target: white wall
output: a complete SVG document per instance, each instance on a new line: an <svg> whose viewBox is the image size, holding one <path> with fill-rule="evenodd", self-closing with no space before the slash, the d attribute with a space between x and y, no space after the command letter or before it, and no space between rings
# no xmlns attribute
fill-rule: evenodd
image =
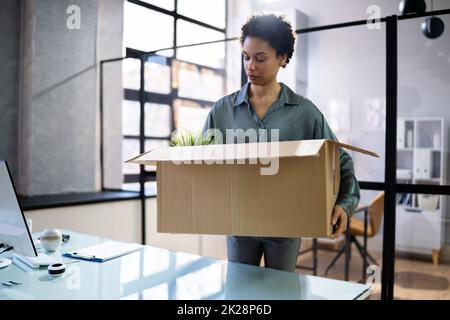
<svg viewBox="0 0 450 320"><path fill-rule="evenodd" d="M8 161L11 169L13 178L17 178L17 167L18 131L17 129L18 115L17 105L18 101L18 90L20 59L19 55L20 49L20 13L21 5L19 1L3 1L0 13L0 42L2 45L0 52L0 59L2 66L2 75L0 78L0 141L0 159Z"/></svg>
<svg viewBox="0 0 450 320"><path fill-rule="evenodd" d="M19 112L19 121L15 125L19 133L18 152L20 176L18 185L19 193L25 195L34 195L55 194L67 192L87 192L100 190L100 180L99 101L99 59L114 58L122 56L123 0L23 0L23 17L21 35L22 49L20 81L20 102L16 107ZM105 86L104 109L105 131L105 169L108 174L105 178L108 187L120 187L122 178L121 171L121 144L116 144L121 138L121 101L123 93L121 83L121 64L117 63L113 66L109 65ZM73 11L66 11L73 5L79 8L79 28L69 28L67 23L77 16Z"/></svg>

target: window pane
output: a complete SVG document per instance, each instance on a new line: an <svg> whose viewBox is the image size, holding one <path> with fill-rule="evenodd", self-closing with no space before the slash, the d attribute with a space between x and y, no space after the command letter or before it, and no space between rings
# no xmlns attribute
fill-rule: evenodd
<svg viewBox="0 0 450 320"><path fill-rule="evenodd" d="M140 1L145 2L159 7L165 9L172 11L174 10L174 0L142 0Z"/></svg>
<svg viewBox="0 0 450 320"><path fill-rule="evenodd" d="M158 147L168 147L169 145L169 140L159 140L149 139L145 141L145 152L147 152ZM145 170L150 171L156 171L156 165L146 165L145 168Z"/></svg>
<svg viewBox="0 0 450 320"><path fill-rule="evenodd" d="M131 191L140 191L140 184L138 183L123 183L121 186L122 190ZM156 194L156 181L152 181L148 182L145 182L144 186L145 188L145 193L148 194Z"/></svg>
<svg viewBox="0 0 450 320"><path fill-rule="evenodd" d="M223 76L209 69L203 68L199 68L194 65L182 62L174 62L174 72L177 76L178 94L181 97L210 101L214 102L224 96L225 92L225 82Z"/></svg>
<svg viewBox="0 0 450 320"><path fill-rule="evenodd" d="M139 165L131 163L124 163L128 160L139 155L140 154L139 149L139 139L123 139L123 143L122 145L123 155L122 159L123 165L123 174L139 174ZM157 140L146 140L144 150L146 152L160 146L169 146L169 140ZM145 166L146 170L152 171L156 170L156 166Z"/></svg>
<svg viewBox="0 0 450 320"><path fill-rule="evenodd" d="M240 90L241 86L241 59L242 53L240 44L238 40L228 41L226 43L227 56L226 63L225 69L226 67L226 92L231 93ZM300 91L298 94L302 94Z"/></svg>
<svg viewBox="0 0 450 320"><path fill-rule="evenodd" d="M211 107L203 108L198 104L193 102L179 99L174 101L175 113L175 122L176 128L180 128L189 129L197 132L202 129L207 117Z"/></svg>
<svg viewBox="0 0 450 320"><path fill-rule="evenodd" d="M145 103L145 135L147 136L166 137L170 135L170 106L161 104ZM123 110L122 115L122 128L123 135L134 135L138 136L140 131L140 103L136 101L123 100L122 105Z"/></svg>
<svg viewBox="0 0 450 320"><path fill-rule="evenodd" d="M139 140L137 139L123 139L122 146L122 150L123 158L122 156L123 169L123 173L126 174L135 174L139 173L139 164L127 163L124 162L128 160L139 155L140 154L139 149Z"/></svg>
<svg viewBox="0 0 450 320"><path fill-rule="evenodd" d="M216 68L224 68L225 54L225 45L223 41L218 43L177 49L177 59ZM193 44L197 43L220 40L226 38L223 33L208 29L183 20L177 20L177 45L184 45Z"/></svg>
<svg viewBox="0 0 450 320"><path fill-rule="evenodd" d="M145 103L145 136L168 137L170 134L170 129L171 119L170 106L161 104Z"/></svg>
<svg viewBox="0 0 450 320"><path fill-rule="evenodd" d="M122 63L122 69L123 75L122 80L123 84L123 88L137 90L139 90L140 86L140 61L136 59L132 59L131 58L127 59L124 59Z"/></svg>
<svg viewBox="0 0 450 320"><path fill-rule="evenodd" d="M156 55L149 58L145 65L145 91L165 94L169 94L171 90L170 85L170 66L167 65L167 57L159 56ZM122 64L123 82L123 87L127 89L140 90L140 60L130 58L123 60Z"/></svg>
<svg viewBox="0 0 450 320"><path fill-rule="evenodd" d="M124 3L124 46L143 51L148 51L165 48L173 46L173 17L127 2ZM165 51L161 55L171 56L173 52Z"/></svg>
<svg viewBox="0 0 450 320"><path fill-rule="evenodd" d="M138 183L123 183L121 187L122 187L122 190L131 191L139 191L140 189L140 184Z"/></svg>
<svg viewBox="0 0 450 320"><path fill-rule="evenodd" d="M164 94L168 94L171 92L170 75L170 66L166 65L167 61L167 57L153 56L145 63L145 91L159 93Z"/></svg>
<svg viewBox="0 0 450 320"><path fill-rule="evenodd" d="M123 135L139 135L140 127L140 106L139 102L135 101L123 100L122 105L122 129Z"/></svg>
<svg viewBox="0 0 450 320"><path fill-rule="evenodd" d="M146 152L158 147L164 147L169 146L169 142L168 140L158 139L149 139L145 141L145 152Z"/></svg>
<svg viewBox="0 0 450 320"><path fill-rule="evenodd" d="M178 0L178 13L185 16L189 17L220 28L225 28L225 0Z"/></svg>

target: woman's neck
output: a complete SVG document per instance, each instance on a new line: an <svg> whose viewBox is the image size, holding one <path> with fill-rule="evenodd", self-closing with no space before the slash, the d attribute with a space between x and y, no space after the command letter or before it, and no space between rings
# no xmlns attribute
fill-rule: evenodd
<svg viewBox="0 0 450 320"><path fill-rule="evenodd" d="M263 85L256 85L250 84L250 88L249 94L250 92L250 98L263 99L275 97L277 98L278 97L281 90L281 85L275 80L270 83Z"/></svg>

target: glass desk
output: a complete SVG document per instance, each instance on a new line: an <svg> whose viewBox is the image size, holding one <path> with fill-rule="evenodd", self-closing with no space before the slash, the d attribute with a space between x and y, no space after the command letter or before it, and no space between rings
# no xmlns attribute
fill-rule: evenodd
<svg viewBox="0 0 450 320"><path fill-rule="evenodd" d="M368 285L286 272L198 256L149 246L145 246L142 250L102 263L83 261L68 265L65 274L56 278L49 276L46 268L33 269L13 264L0 271L0 299L157 299L161 300L172 299L248 299L253 300L262 299L269 300L284 299L288 300L299 299L364 299L370 295L371 289ZM71 236L69 242L61 246L59 250L51 255L60 261L71 261L74 259L62 258L61 253L86 247L108 240L103 238L67 231L63 231ZM1 284L10 280L23 283L11 288ZM9 252L1 256L8 256Z"/></svg>

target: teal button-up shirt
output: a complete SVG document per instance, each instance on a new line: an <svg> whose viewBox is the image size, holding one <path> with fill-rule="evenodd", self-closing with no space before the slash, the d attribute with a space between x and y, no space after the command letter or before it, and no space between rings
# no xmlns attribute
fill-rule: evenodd
<svg viewBox="0 0 450 320"><path fill-rule="evenodd" d="M204 134L209 129L220 129L225 143L236 143L236 141L226 141L226 129L241 129L245 131L249 129L267 129L268 133L272 129L279 129L279 141L321 139L326 139L338 141L319 109L309 100L293 92L289 87L282 83L279 97L268 109L262 119L257 116L250 104L248 91L251 83L247 83L238 91L224 97L217 101L209 113L203 129ZM354 168L352 159L346 151L340 148L341 180L339 193L336 204L341 206L350 218L359 203L360 195L359 185L354 174ZM266 141L271 141L269 133Z"/></svg>

